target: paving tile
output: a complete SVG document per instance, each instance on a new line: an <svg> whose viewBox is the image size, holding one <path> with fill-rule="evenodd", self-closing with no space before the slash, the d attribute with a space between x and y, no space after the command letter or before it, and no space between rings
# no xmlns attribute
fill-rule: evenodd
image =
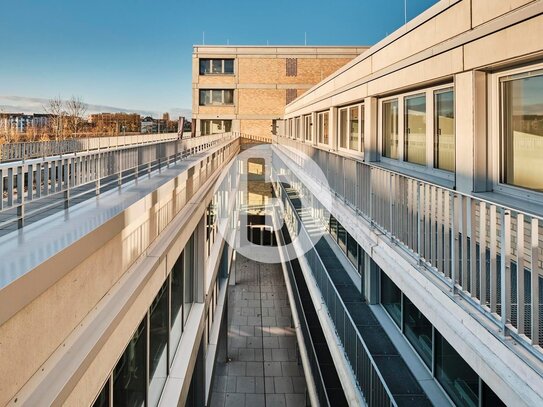
<svg viewBox="0 0 543 407"><path fill-rule="evenodd" d="M275 391L277 393L294 393L292 381L290 377L275 377L274 379Z"/></svg>
<svg viewBox="0 0 543 407"><path fill-rule="evenodd" d="M306 396L305 394L285 394L286 404L287 407L303 407L307 405Z"/></svg>
<svg viewBox="0 0 543 407"><path fill-rule="evenodd" d="M272 349L272 361L285 362L290 360L289 356L288 349L276 348L278 349Z"/></svg>
<svg viewBox="0 0 543 407"><path fill-rule="evenodd" d="M281 366L281 362L265 362L264 365L264 372L266 377L275 376L281 376L283 375Z"/></svg>
<svg viewBox="0 0 543 407"><path fill-rule="evenodd" d="M266 407L286 407L286 402L285 398L283 394L266 394Z"/></svg>
<svg viewBox="0 0 543 407"><path fill-rule="evenodd" d="M211 401L209 405L209 407L224 407L226 398L226 393L222 392L213 392L211 397Z"/></svg>
<svg viewBox="0 0 543 407"><path fill-rule="evenodd" d="M239 393L228 393L226 394L225 403L225 407L245 407L245 394Z"/></svg>
<svg viewBox="0 0 543 407"><path fill-rule="evenodd" d="M229 363L228 374L230 376L245 376L246 372L246 362L234 361Z"/></svg>
<svg viewBox="0 0 543 407"><path fill-rule="evenodd" d="M255 393L255 377L242 376L238 376L240 377L237 377L237 383L236 392L239 393Z"/></svg>
<svg viewBox="0 0 543 407"><path fill-rule="evenodd" d="M246 375L249 376L262 376L264 375L263 366L263 362L259 361L257 362L247 362L246 367Z"/></svg>
<svg viewBox="0 0 543 407"><path fill-rule="evenodd" d="M242 361L254 361L255 359L255 349L249 348L241 348L239 349L238 350L238 356L237 360Z"/></svg>
<svg viewBox="0 0 543 407"><path fill-rule="evenodd" d="M298 376L300 377L291 377L291 379L293 386L294 393L305 393L306 389L306 382L304 377L302 376Z"/></svg>
<svg viewBox="0 0 543 407"><path fill-rule="evenodd" d="M237 379L236 376L228 376L226 386L226 392L229 393L234 393L236 390L237 383Z"/></svg>
<svg viewBox="0 0 543 407"><path fill-rule="evenodd" d="M299 365L295 362L279 362L281 363L282 373L283 376L301 376L301 370L302 370Z"/></svg>
<svg viewBox="0 0 543 407"><path fill-rule="evenodd" d="M213 390L214 392L225 393L226 391L227 376L217 375L216 375L213 382Z"/></svg>
<svg viewBox="0 0 543 407"><path fill-rule="evenodd" d="M247 407L266 407L265 398L264 394L246 394L245 402Z"/></svg>

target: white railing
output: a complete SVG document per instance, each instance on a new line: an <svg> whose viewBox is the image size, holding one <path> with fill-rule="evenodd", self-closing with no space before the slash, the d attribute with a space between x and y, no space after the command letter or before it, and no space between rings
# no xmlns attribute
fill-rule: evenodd
<svg viewBox="0 0 543 407"><path fill-rule="evenodd" d="M423 266L427 268L448 284L451 290L468 300L501 329L502 335L512 335L531 350L538 358L543 358L543 270L543 220L540 216L453 190L331 152L322 150L307 144L280 137L279 148L303 171L305 157L311 157L326 175L330 189L361 216L413 256Z"/></svg>

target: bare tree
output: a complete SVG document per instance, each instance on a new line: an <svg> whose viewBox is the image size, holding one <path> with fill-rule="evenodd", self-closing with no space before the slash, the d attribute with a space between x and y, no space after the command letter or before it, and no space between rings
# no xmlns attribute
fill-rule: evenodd
<svg viewBox="0 0 543 407"><path fill-rule="evenodd" d="M78 130L82 127L84 120L84 116L87 110L87 104L83 102L82 98L78 96L72 96L71 99L66 102L66 106L68 123L70 129L75 137L77 137Z"/></svg>
<svg viewBox="0 0 543 407"><path fill-rule="evenodd" d="M45 112L50 115L49 122L50 128L55 140L57 141L64 138L64 131L66 111L64 109L64 103L60 97L58 96L49 100L43 107Z"/></svg>

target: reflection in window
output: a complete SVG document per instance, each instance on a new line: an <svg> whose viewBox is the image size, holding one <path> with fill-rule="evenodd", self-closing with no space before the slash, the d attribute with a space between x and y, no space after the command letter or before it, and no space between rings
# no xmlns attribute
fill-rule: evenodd
<svg viewBox="0 0 543 407"><path fill-rule="evenodd" d="M383 271L381 271L381 303L385 309L390 315L399 327L401 324L401 291Z"/></svg>
<svg viewBox="0 0 543 407"><path fill-rule="evenodd" d="M343 226L338 222L338 244L341 249L344 253L346 252L347 238L347 233Z"/></svg>
<svg viewBox="0 0 543 407"><path fill-rule="evenodd" d="M354 238L349 234L347 232L347 256L354 266L357 267L358 259L357 261L358 253L358 244Z"/></svg>
<svg viewBox="0 0 543 407"><path fill-rule="evenodd" d="M199 59L199 71L200 75L206 75L211 74L215 75L222 74L234 74L234 59Z"/></svg>
<svg viewBox="0 0 543 407"><path fill-rule="evenodd" d="M349 148L352 150L358 150L359 128L359 106L350 108L349 114Z"/></svg>
<svg viewBox="0 0 543 407"><path fill-rule="evenodd" d="M232 131L231 130L232 124L232 120L200 120L200 126L201 134L204 135L218 134Z"/></svg>
<svg viewBox="0 0 543 407"><path fill-rule="evenodd" d="M183 312L184 316L183 319L185 325L193 302L193 287L194 283L193 276L194 272L193 250L194 252L193 243L194 234L189 240L186 245L184 251L184 301Z"/></svg>
<svg viewBox="0 0 543 407"><path fill-rule="evenodd" d="M543 191L543 178L540 171L533 170L543 168L543 71L539 71L517 76L502 79L502 116L503 124L501 148L501 182L534 190Z"/></svg>
<svg viewBox="0 0 543 407"><path fill-rule="evenodd" d="M319 143L326 144L330 143L329 142L328 131L329 133L329 123L328 125L329 113L327 112L322 112L318 114L318 139Z"/></svg>
<svg viewBox="0 0 543 407"><path fill-rule="evenodd" d="M415 164L426 165L426 95L419 95L417 96L409 97L405 98L405 143L404 160Z"/></svg>
<svg viewBox="0 0 543 407"><path fill-rule="evenodd" d="M146 352L147 348L146 333L146 318L144 318L132 338L120 359L114 369L113 378L114 382L113 403L116 406L137 407L145 405L146 393Z"/></svg>
<svg viewBox="0 0 543 407"><path fill-rule="evenodd" d="M432 358L432 325L428 320L408 298L404 296L404 308L403 312L404 324L404 334L428 367L431 368Z"/></svg>
<svg viewBox="0 0 543 407"><path fill-rule="evenodd" d="M200 106L213 105L232 105L233 103L234 89L201 89L199 92L199 102Z"/></svg>
<svg viewBox="0 0 543 407"><path fill-rule="evenodd" d="M398 101L396 100L384 101L382 105L383 111L383 149L382 153L384 157L395 159L398 159Z"/></svg>
<svg viewBox="0 0 543 407"><path fill-rule="evenodd" d="M435 92L434 97L435 112L434 113L435 130L434 139L434 167L448 171L454 171L455 167L455 134L454 111L454 91L448 88L447 90Z"/></svg>
<svg viewBox="0 0 543 407"><path fill-rule="evenodd" d="M171 344L170 361L172 360L180 340L182 333L182 315L183 293L183 277L184 255L183 251L178 258L171 272Z"/></svg>
<svg viewBox="0 0 543 407"><path fill-rule="evenodd" d="M168 281L166 281L161 288L151 305L150 310L149 360L149 406L157 406L167 376L167 353L168 331L169 322L168 321Z"/></svg>
<svg viewBox="0 0 543 407"><path fill-rule="evenodd" d="M311 132L311 117L310 115L306 115L305 117L304 115L304 131L305 139L306 141L310 141L312 137Z"/></svg>
<svg viewBox="0 0 543 407"><path fill-rule="evenodd" d="M92 407L109 407L110 403L110 383L109 378L108 378L101 391L94 403Z"/></svg>
<svg viewBox="0 0 543 407"><path fill-rule="evenodd" d="M436 330L435 335L436 358L435 356L435 376L439 382L456 405L469 406L477 407L479 404L479 377L446 340Z"/></svg>
<svg viewBox="0 0 543 407"><path fill-rule="evenodd" d="M339 140L339 146L342 148L347 148L347 142L348 120L348 110L346 109L342 109L341 111L340 109L340 114L339 121L340 119Z"/></svg>
<svg viewBox="0 0 543 407"><path fill-rule="evenodd" d="M338 223L336 219L332 216L330 216L329 225L329 230L331 235L334 239L335 240L337 239L338 229Z"/></svg>

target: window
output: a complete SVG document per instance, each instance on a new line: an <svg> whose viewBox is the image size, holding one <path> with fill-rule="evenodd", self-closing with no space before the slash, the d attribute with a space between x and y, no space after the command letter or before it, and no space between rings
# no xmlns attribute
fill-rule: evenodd
<svg viewBox="0 0 543 407"><path fill-rule="evenodd" d="M225 133L230 132L232 127L232 120L200 120L200 127L201 135L207 135Z"/></svg>
<svg viewBox="0 0 543 407"><path fill-rule="evenodd" d="M354 266L357 267L358 263L358 244L354 238L348 233L347 234L347 256Z"/></svg>
<svg viewBox="0 0 543 407"><path fill-rule="evenodd" d="M403 322L404 334L420 356L426 365L431 369L432 359L432 325L428 320L408 298L404 295Z"/></svg>
<svg viewBox="0 0 543 407"><path fill-rule="evenodd" d="M308 115L304 116L304 136L306 141L310 141L312 140L311 127L311 115Z"/></svg>
<svg viewBox="0 0 543 407"><path fill-rule="evenodd" d="M384 157L395 159L398 159L399 155L398 148L398 101L396 100L384 101L382 105L383 113L383 139L382 137L383 144L382 153Z"/></svg>
<svg viewBox="0 0 543 407"><path fill-rule="evenodd" d="M435 335L435 374L436 378L456 405L479 406L479 377L475 372L462 358L455 350L436 330Z"/></svg>
<svg viewBox="0 0 543 407"><path fill-rule="evenodd" d="M442 170L451 171L455 171L455 134L454 111L454 94L453 90L449 88L444 90L434 91L434 124L435 128L434 133L434 167Z"/></svg>
<svg viewBox="0 0 543 407"><path fill-rule="evenodd" d="M175 263L171 272L171 296L170 294L171 302L171 340L170 362L171 362L181 338L183 325L182 320L183 290L184 251L182 252Z"/></svg>
<svg viewBox="0 0 543 407"><path fill-rule="evenodd" d="M405 98L404 104L405 120L404 139L405 143L404 150L404 161L422 165L426 165L426 95L422 94Z"/></svg>
<svg viewBox="0 0 543 407"><path fill-rule="evenodd" d="M401 326L401 299L402 295L401 291L383 271L381 271L381 303L385 309L396 323L399 326Z"/></svg>
<svg viewBox="0 0 543 407"><path fill-rule="evenodd" d="M322 144L329 144L329 112L325 111L327 112L322 112L318 113L318 142Z"/></svg>
<svg viewBox="0 0 543 407"><path fill-rule="evenodd" d="M543 192L543 178L540 171L534 170L543 167L543 69L500 78L501 88L501 119L502 123L501 138L501 157L500 182L507 184Z"/></svg>
<svg viewBox="0 0 543 407"><path fill-rule="evenodd" d="M123 354L115 366L113 374L113 405L136 407L145 405L147 384L146 386L147 352L147 335L146 331L147 327L147 318L145 317L137 329Z"/></svg>
<svg viewBox="0 0 543 407"><path fill-rule="evenodd" d="M303 132L302 125L302 119L301 117L297 117L296 119L295 117L296 127L296 138L298 139L302 139L302 130Z"/></svg>
<svg viewBox="0 0 543 407"><path fill-rule="evenodd" d="M186 245L184 251L184 293L183 320L185 325L193 302L193 289L194 281L193 277L195 270L193 258L193 242L194 234L189 240Z"/></svg>
<svg viewBox="0 0 543 407"><path fill-rule="evenodd" d="M339 135L339 147L343 148L347 148L347 140L348 118L348 110L346 109L341 109L339 112L339 120L340 124Z"/></svg>
<svg viewBox="0 0 543 407"><path fill-rule="evenodd" d="M234 59L199 59L199 71L200 75L207 75L234 74Z"/></svg>
<svg viewBox="0 0 543 407"><path fill-rule="evenodd" d="M167 378L167 349L169 325L168 318L169 309L168 288L168 281L166 281L161 288L151 305L150 309L149 348L149 405L156 406L158 402Z"/></svg>
<svg viewBox="0 0 543 407"><path fill-rule="evenodd" d="M349 113L349 144L348 148L352 150L359 150L359 106L355 106L350 108Z"/></svg>
<svg viewBox="0 0 543 407"><path fill-rule="evenodd" d="M92 406L93 407L109 407L110 405L110 380L108 379L104 385L98 396Z"/></svg>
<svg viewBox="0 0 543 407"><path fill-rule="evenodd" d="M199 96L199 102L200 106L213 105L233 105L234 95L234 89L201 89Z"/></svg>

